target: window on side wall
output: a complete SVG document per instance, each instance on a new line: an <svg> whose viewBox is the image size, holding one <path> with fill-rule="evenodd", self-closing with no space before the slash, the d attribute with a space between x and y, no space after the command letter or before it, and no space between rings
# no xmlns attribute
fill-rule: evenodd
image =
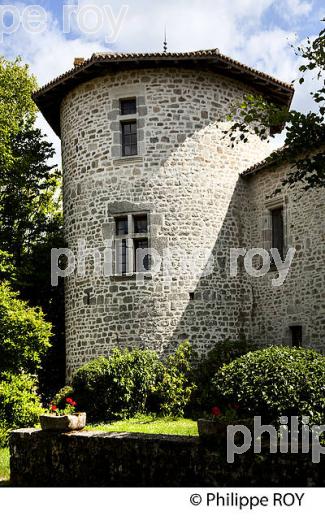
<svg viewBox="0 0 325 520"><path fill-rule="evenodd" d="M283 207L279 207L271 210L272 230L272 248L277 249L282 259L284 255L284 228Z"/></svg>
<svg viewBox="0 0 325 520"><path fill-rule="evenodd" d="M290 327L291 339L291 345L294 347L298 347L302 346L303 341L302 326L298 325L296 325Z"/></svg>

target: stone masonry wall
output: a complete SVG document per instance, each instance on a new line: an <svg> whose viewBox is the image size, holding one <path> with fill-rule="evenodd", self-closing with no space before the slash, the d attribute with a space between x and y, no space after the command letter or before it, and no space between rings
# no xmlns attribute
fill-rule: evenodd
<svg viewBox="0 0 325 520"><path fill-rule="evenodd" d="M291 188L282 186L282 181L291 165L283 164L280 168L264 170L245 181L248 203L243 215L245 222L245 241L247 247L262 247L269 249L270 230L269 211L271 207L284 206L285 248L295 247L296 253L289 273L282 287L272 287L271 281L278 276L274 271L260 278L252 278L246 275L247 298L250 303L250 310L248 318L251 324L250 336L254 342L261 345L272 344L291 344L290 326L302 326L303 345L315 347L325 352L325 230L324 225L325 203L325 191L318 189L313 189L306 192L298 187ZM272 196L277 188L281 188L281 192Z"/></svg>
<svg viewBox="0 0 325 520"><path fill-rule="evenodd" d="M113 237L115 215L130 212L149 212L150 244L161 256L167 247L172 253L172 272L167 276L161 271L140 283L132 277L94 275L88 262L86 277L69 276L66 280L67 379L82 364L99 355L107 355L113 346L147 346L166 353L174 350L181 340L188 337L201 354L221 339L238 336L248 330L249 303L241 278L229 279L229 247L240 247L243 224L241 210L246 187L238 178L239 173L268 154L266 147L256 139L231 149L222 132L227 126L226 117L234 100L241 98L247 90L246 86L208 71L168 68L162 69L129 71L108 74L77 87L62 102L61 115L64 187L65 234L69 247L76 252L78 239L84 239L88 248L104 248L104 241ZM137 97L139 157L120 158L119 98ZM185 257L191 258L200 251L206 252L200 268L193 272ZM212 252L216 261L207 276L203 276L208 257Z"/></svg>
<svg viewBox="0 0 325 520"><path fill-rule="evenodd" d="M319 463L312 464L312 453L291 454L290 445L288 454L270 453L268 444L262 447L262 454L255 454L251 448L246 453L235 457L234 464L226 463L226 438L222 437L219 443L211 445L204 443L197 437L94 432L74 432L66 434L27 429L12 432L10 439L10 447L11 485L16 486L60 487L64 486L109 487L181 487L284 486L324 486L324 456Z"/></svg>

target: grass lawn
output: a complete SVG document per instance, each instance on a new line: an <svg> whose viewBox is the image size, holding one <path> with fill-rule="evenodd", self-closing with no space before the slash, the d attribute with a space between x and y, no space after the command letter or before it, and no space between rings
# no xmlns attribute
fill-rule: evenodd
<svg viewBox="0 0 325 520"><path fill-rule="evenodd" d="M132 419L118 421L110 423L104 423L91 425L87 425L86 430L112 432L126 432L137 433L158 434L181 435L196 436L198 435L197 422L191 419L177 418L166 418L146 416L140 416Z"/></svg>
<svg viewBox="0 0 325 520"><path fill-rule="evenodd" d="M1 481L8 481L10 476L9 461L9 448L0 448L0 483L1 485Z"/></svg>

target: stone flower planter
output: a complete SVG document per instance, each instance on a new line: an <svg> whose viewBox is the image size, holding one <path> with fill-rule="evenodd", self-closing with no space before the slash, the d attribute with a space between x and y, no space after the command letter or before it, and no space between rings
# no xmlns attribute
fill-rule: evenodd
<svg viewBox="0 0 325 520"><path fill-rule="evenodd" d="M227 430L227 423L224 423L219 421L215 421L207 419L198 419L197 424L198 422L198 428L199 436L201 437L205 437L218 436L221 434L225 434Z"/></svg>
<svg viewBox="0 0 325 520"><path fill-rule="evenodd" d="M224 439L227 433L227 426L232 425L242 425L247 427L250 429L252 425L252 419L236 419L230 422L225 422L213 420L205 419L198 419L198 430L200 438L204 440L216 440L221 438ZM239 433L235 435L241 435Z"/></svg>
<svg viewBox="0 0 325 520"><path fill-rule="evenodd" d="M69 415L57 416L54 414L44 414L40 416L40 422L42 430L59 431L71 431L80 430L84 428L86 424L86 413L76 413Z"/></svg>

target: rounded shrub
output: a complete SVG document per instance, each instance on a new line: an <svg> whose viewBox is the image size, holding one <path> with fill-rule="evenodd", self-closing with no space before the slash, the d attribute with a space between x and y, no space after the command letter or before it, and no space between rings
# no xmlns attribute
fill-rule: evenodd
<svg viewBox="0 0 325 520"><path fill-rule="evenodd" d="M160 362L156 352L143 349L126 349L114 348L109 358L100 357L86 364L77 371L73 379L73 396L78 404L78 409L86 411L92 420L105 420L126 418L145 411L147 397L155 383Z"/></svg>
<svg viewBox="0 0 325 520"><path fill-rule="evenodd" d="M15 375L8 373L1 374L0 387L0 425L2 425L2 429L10 428L11 429L27 427L31 427L38 423L39 416L42 412L42 408L40 398L37 393L36 378L28 374Z"/></svg>
<svg viewBox="0 0 325 520"><path fill-rule="evenodd" d="M241 414L249 416L259 415L270 422L275 421L281 416L310 416L316 421L323 418L325 407L325 357L311 349L297 348L282 346L273 346L249 353L222 367L213 379L211 393L215 404L238 403Z"/></svg>
<svg viewBox="0 0 325 520"><path fill-rule="evenodd" d="M193 368L192 364L193 352L191 344L187 340L180 344L175 353L169 355L164 362L160 364L157 374L157 382L149 398L149 407L150 411L166 416L182 417L189 404L192 394L196 387L193 378Z"/></svg>
<svg viewBox="0 0 325 520"><path fill-rule="evenodd" d="M225 364L227 364L251 351L257 350L256 348L243 340L232 340L229 339L219 342L205 354L198 359L193 375L196 386L196 390L193 392L191 400L191 407L193 411L197 411L210 409L214 403L214 398L211 394L211 381L220 368Z"/></svg>

